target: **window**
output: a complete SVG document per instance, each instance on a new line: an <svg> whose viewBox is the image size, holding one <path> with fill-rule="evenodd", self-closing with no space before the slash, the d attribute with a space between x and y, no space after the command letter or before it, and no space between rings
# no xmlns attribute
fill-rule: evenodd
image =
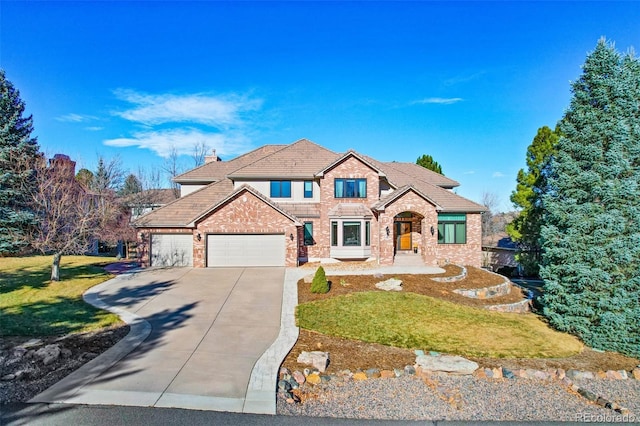
<svg viewBox="0 0 640 426"><path fill-rule="evenodd" d="M466 214L438 214L438 244L466 244Z"/></svg>
<svg viewBox="0 0 640 426"><path fill-rule="evenodd" d="M366 179L335 179L334 184L334 194L335 198L366 198Z"/></svg>
<svg viewBox="0 0 640 426"><path fill-rule="evenodd" d="M270 181L270 197L275 198L291 198L291 181Z"/></svg>
<svg viewBox="0 0 640 426"><path fill-rule="evenodd" d="M304 198L313 198L313 181L304 181Z"/></svg>
<svg viewBox="0 0 640 426"><path fill-rule="evenodd" d="M366 221L365 224L365 246L370 246L370 221Z"/></svg>
<svg viewBox="0 0 640 426"><path fill-rule="evenodd" d="M338 244L338 226L337 222L333 221L331 223L331 245L333 246L337 246Z"/></svg>
<svg viewBox="0 0 640 426"><path fill-rule="evenodd" d="M361 226L361 222L343 222L343 246L361 246L361 236L360 232Z"/></svg>
<svg viewBox="0 0 640 426"><path fill-rule="evenodd" d="M366 246L370 246L371 244L371 222L367 221L364 224L364 245Z"/></svg>
<svg viewBox="0 0 640 426"><path fill-rule="evenodd" d="M313 232L313 222L304 222L304 244L305 246L314 245Z"/></svg>

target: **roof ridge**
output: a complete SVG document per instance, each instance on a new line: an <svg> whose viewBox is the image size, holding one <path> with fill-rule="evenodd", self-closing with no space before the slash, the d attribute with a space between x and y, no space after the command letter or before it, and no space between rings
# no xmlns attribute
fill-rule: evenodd
<svg viewBox="0 0 640 426"><path fill-rule="evenodd" d="M265 144L253 149L253 150L244 153L227 161L220 161L220 163L224 163L225 166L230 164L242 158L254 153L259 150L261 150L267 147L273 146L275 147L279 146L283 148L289 145L277 144ZM205 162L205 163L193 168L178 175L171 180L179 179L182 176L188 174L205 167L209 166L213 162ZM274 151L276 152L280 150Z"/></svg>
<svg viewBox="0 0 640 426"><path fill-rule="evenodd" d="M380 162L384 165L392 168L397 171L402 173L409 177L421 180L423 182L429 183L436 186L440 186L427 181L422 178L410 175L403 170L393 165L407 164L412 166L416 166L421 167L429 174L434 174L438 175L443 178L450 181L454 184L456 184L452 186L460 186L459 182L444 175L410 162L405 162L392 161L388 162Z"/></svg>

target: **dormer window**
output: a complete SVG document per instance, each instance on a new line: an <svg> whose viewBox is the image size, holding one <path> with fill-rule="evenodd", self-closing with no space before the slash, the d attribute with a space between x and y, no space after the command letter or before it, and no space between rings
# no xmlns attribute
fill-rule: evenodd
<svg viewBox="0 0 640 426"><path fill-rule="evenodd" d="M291 198L291 180L281 180L276 181L270 181L270 198Z"/></svg>
<svg viewBox="0 0 640 426"><path fill-rule="evenodd" d="M366 184L367 180L363 178L361 179L335 179L334 184L334 198L367 198L366 189Z"/></svg>

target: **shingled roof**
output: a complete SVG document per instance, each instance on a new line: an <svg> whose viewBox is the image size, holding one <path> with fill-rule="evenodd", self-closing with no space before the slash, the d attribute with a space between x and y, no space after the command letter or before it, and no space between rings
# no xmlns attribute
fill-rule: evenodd
<svg viewBox="0 0 640 426"><path fill-rule="evenodd" d="M301 139L283 149L277 151L241 168L237 169L228 175L229 178L234 179L286 178L293 179L312 179L317 171L329 163L335 160L339 155L306 139Z"/></svg>
<svg viewBox="0 0 640 426"><path fill-rule="evenodd" d="M180 175L175 177L173 180L179 183L190 183L199 182L206 183L219 181L224 179L228 174L233 172L271 154L289 146L290 145L266 145L228 161L215 161L207 163Z"/></svg>

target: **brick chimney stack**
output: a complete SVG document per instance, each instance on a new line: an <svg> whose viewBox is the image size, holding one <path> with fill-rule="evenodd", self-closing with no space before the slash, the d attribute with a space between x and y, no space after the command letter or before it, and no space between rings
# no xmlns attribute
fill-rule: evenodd
<svg viewBox="0 0 640 426"><path fill-rule="evenodd" d="M212 154L208 156L205 156L205 164L212 162L218 161L222 161L216 154L216 149L212 149Z"/></svg>

